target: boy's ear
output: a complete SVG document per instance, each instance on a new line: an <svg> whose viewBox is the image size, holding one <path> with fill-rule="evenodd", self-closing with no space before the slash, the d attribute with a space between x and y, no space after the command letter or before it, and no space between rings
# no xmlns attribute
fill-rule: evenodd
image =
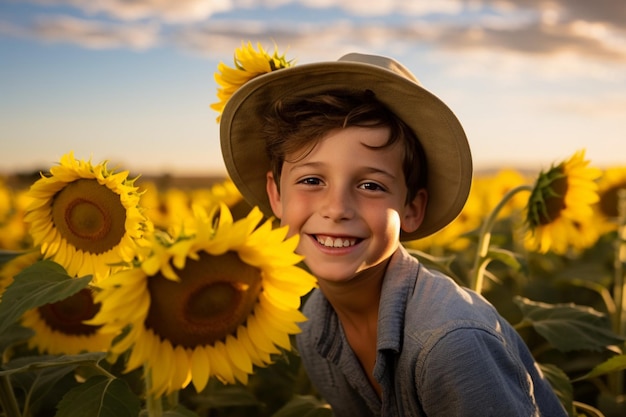
<svg viewBox="0 0 626 417"><path fill-rule="evenodd" d="M428 198L428 194L426 189L420 189L412 201L407 204L401 220L401 229L406 233L411 233L417 230L423 221L425 215Z"/></svg>
<svg viewBox="0 0 626 417"><path fill-rule="evenodd" d="M270 204L270 205L275 216L279 219L282 217L282 209L281 198L280 193L272 172L268 171L266 175L266 190Z"/></svg>

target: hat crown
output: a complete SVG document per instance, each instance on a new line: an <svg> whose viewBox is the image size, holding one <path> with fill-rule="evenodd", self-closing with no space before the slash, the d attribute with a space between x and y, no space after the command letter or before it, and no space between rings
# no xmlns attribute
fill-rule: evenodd
<svg viewBox="0 0 626 417"><path fill-rule="evenodd" d="M372 65L386 69L412 81L421 86L421 84L415 75L403 65L397 61L391 58L383 56L357 53L349 53L342 56L338 61L344 61L362 63Z"/></svg>

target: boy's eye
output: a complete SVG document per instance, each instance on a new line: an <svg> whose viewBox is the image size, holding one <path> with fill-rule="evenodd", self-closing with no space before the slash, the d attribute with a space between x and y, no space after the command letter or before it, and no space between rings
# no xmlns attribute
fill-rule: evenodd
<svg viewBox="0 0 626 417"><path fill-rule="evenodd" d="M300 184L313 185L319 185L321 182L321 180L317 178L311 177L307 177L309 178L305 178L299 181Z"/></svg>
<svg viewBox="0 0 626 417"><path fill-rule="evenodd" d="M367 182L360 185L359 184L359 188L367 190L376 191L383 191L386 189L385 188L378 184L373 182Z"/></svg>

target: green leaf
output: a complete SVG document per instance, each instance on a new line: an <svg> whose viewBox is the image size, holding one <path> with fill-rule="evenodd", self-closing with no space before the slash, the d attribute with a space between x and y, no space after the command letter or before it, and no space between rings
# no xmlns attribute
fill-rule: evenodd
<svg viewBox="0 0 626 417"><path fill-rule="evenodd" d="M119 379L111 379L104 376L96 376L89 379L84 383L68 392L58 404L56 417L81 417L85 416L96 417L136 417L139 415L140 407L139 399L135 396L124 381Z"/></svg>
<svg viewBox="0 0 626 417"><path fill-rule="evenodd" d="M550 364L541 364L540 362L539 366L543 374L550 384L561 403L568 412L569 415L574 415L573 397L573 389L571 381L565 372L557 366Z"/></svg>
<svg viewBox="0 0 626 417"><path fill-rule="evenodd" d="M574 381L578 381L592 378L606 374L620 371L626 369L626 353L621 355L616 355L596 366L588 373L578 378L574 379Z"/></svg>
<svg viewBox="0 0 626 417"><path fill-rule="evenodd" d="M487 257L501 262L510 267L514 270L518 271L522 269L522 263L521 263L518 255L511 251L499 248L494 247L490 247L488 252Z"/></svg>
<svg viewBox="0 0 626 417"><path fill-rule="evenodd" d="M436 256L413 248L405 247L408 253L417 259L426 266L444 273L451 277L458 283L463 285L464 283L462 279L456 275L452 268L452 263L458 258L454 255L442 256Z"/></svg>
<svg viewBox="0 0 626 417"><path fill-rule="evenodd" d="M35 371L48 368L68 366L91 365L95 365L106 356L106 352L88 352L83 354L71 355L23 357L10 362L5 365L4 370L0 371L0 376L9 375L24 372Z"/></svg>
<svg viewBox="0 0 626 417"><path fill-rule="evenodd" d="M18 373L11 375L12 386L21 388L26 395L25 400L29 403L25 404L34 416L40 415L38 410L42 410L41 415L45 414L45 410L54 410L60 398L73 387L77 385L76 379L74 373L75 367L65 366L43 369L34 372L28 372Z"/></svg>
<svg viewBox="0 0 626 417"><path fill-rule="evenodd" d="M609 327L609 323L605 315L590 307L576 305L572 303L562 304L551 304L532 301L526 298L516 296L514 300L521 310L524 316L523 321L528 323L555 348L563 352L578 350L585 350L600 351L608 346L623 342L625 339L612 331Z"/></svg>
<svg viewBox="0 0 626 417"><path fill-rule="evenodd" d="M75 294L88 285L91 280L91 276L79 278L71 278L61 266L49 260L43 260L31 265L15 276L12 284L8 286L2 296L2 301L0 305L0 335L4 332L8 327L17 322L26 311L41 306L60 301Z"/></svg>
<svg viewBox="0 0 626 417"><path fill-rule="evenodd" d="M449 270L456 257L451 255L447 256L437 256L412 248L405 248L409 254L421 261L421 262L430 266L437 266L443 270Z"/></svg>
<svg viewBox="0 0 626 417"><path fill-rule="evenodd" d="M573 403L575 407L576 411L576 417L605 417L605 414L598 409L588 404L582 403L583 402L574 401ZM602 407L603 411L607 411L606 407L603 403ZM623 414L613 413L611 415L618 416ZM616 397L610 396L611 400L612 400ZM601 397L606 394L600 394Z"/></svg>
<svg viewBox="0 0 626 417"><path fill-rule="evenodd" d="M296 396L278 411L271 416L273 417L332 417L333 415L332 411L329 405L310 395L306 395L302 396Z"/></svg>
<svg viewBox="0 0 626 417"><path fill-rule="evenodd" d="M6 331L0 335L0 355L4 355L5 351L12 346L26 341L35 334L32 329L26 328L16 323L14 323L7 327Z"/></svg>
<svg viewBox="0 0 626 417"><path fill-rule="evenodd" d="M5 364L4 369L0 372L0 376L11 376L12 383L22 389L27 395L29 408L35 410L39 408L56 404L59 398L75 385L75 380L73 373L76 368L83 365L90 365L94 366L105 357L106 353L102 352L93 352L76 355L53 356L47 355L20 357Z"/></svg>

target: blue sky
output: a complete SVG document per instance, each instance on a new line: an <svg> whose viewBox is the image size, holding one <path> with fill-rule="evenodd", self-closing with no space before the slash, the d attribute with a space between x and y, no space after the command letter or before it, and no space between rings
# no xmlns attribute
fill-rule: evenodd
<svg viewBox="0 0 626 417"><path fill-rule="evenodd" d="M322 60L334 60L351 51L388 55L408 66L428 89L449 105L465 126L477 169L511 166L541 170L585 147L589 159L597 166L626 165L626 24L626 9L622 0L473 0L340 0L136 0L0 0L0 174L46 169L71 150L80 159L105 160L134 174L204 175L224 173L215 112L208 107L216 100L216 86L213 76L220 60L231 65L234 49L249 41L272 49L274 43L298 64Z"/></svg>

